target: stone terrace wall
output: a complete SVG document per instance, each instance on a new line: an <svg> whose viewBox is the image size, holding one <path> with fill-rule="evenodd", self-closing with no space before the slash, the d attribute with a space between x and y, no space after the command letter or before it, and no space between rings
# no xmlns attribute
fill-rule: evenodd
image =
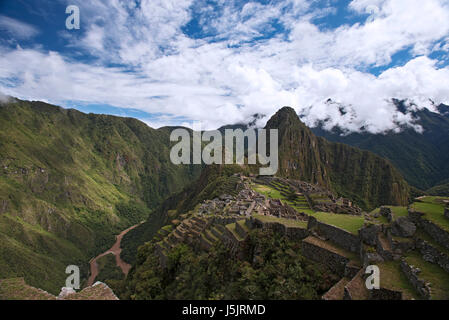
<svg viewBox="0 0 449 320"><path fill-rule="evenodd" d="M259 228L265 230L271 230L280 233L285 236L292 240L301 240L305 238L309 235L309 231L307 229L298 227L293 227L285 226L284 224L276 222L265 222L253 217L246 220L246 225L250 228Z"/></svg>
<svg viewBox="0 0 449 320"><path fill-rule="evenodd" d="M238 223L236 223L235 226L235 230L237 234L243 238L245 238L247 235L247 231Z"/></svg>
<svg viewBox="0 0 449 320"><path fill-rule="evenodd" d="M419 226L436 241L443 246L449 249L449 232L445 231L440 227L432 222L422 217L424 214L413 210L409 210L409 215L413 222L414 222Z"/></svg>
<svg viewBox="0 0 449 320"><path fill-rule="evenodd" d="M320 235L325 237L343 248L352 252L359 253L360 251L360 246L361 242L359 236L355 235L337 227L333 226L320 222L315 218L311 216L309 219L308 229L315 229Z"/></svg>
<svg viewBox="0 0 449 320"><path fill-rule="evenodd" d="M402 300L403 296L402 292L384 288L382 288L378 289L370 290L370 299L373 300L389 300L387 301L394 300Z"/></svg>
<svg viewBox="0 0 449 320"><path fill-rule="evenodd" d="M232 217L228 217L216 216L212 218L211 224L216 224L225 225L236 222L240 220L242 220L245 218Z"/></svg>
<svg viewBox="0 0 449 320"><path fill-rule="evenodd" d="M420 270L411 266L403 259L402 258L401 264L401 268L403 272L412 285L424 299L431 299L431 290L429 285L423 280L419 278L419 276Z"/></svg>
<svg viewBox="0 0 449 320"><path fill-rule="evenodd" d="M428 242L421 239L417 239L416 242L416 246L420 251L425 261L437 264L447 272L449 272L449 256L444 253L440 252L439 250L428 243Z"/></svg>
<svg viewBox="0 0 449 320"><path fill-rule="evenodd" d="M319 246L313 244L307 241L307 239L302 241L302 253L305 257L310 259L316 262L322 263L328 267L334 272L341 276L341 277L345 276L345 272L346 266L349 261L349 259L336 253L330 251Z"/></svg>

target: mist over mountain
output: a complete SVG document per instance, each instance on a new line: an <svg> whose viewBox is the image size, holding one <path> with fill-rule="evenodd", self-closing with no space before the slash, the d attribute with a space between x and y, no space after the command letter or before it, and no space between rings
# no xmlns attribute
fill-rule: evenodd
<svg viewBox="0 0 449 320"><path fill-rule="evenodd" d="M357 147L361 149L368 150L388 159L397 167L409 183L419 189L425 190L440 184L447 183L449 176L449 106L442 104L435 106L435 113L427 109L410 108L404 101L394 100L399 112L413 116L415 127L403 125L399 127L400 130L374 134L365 131L359 132L348 132L338 126L330 127L326 121L321 122L311 130L317 135L321 136L331 141L343 143Z"/></svg>

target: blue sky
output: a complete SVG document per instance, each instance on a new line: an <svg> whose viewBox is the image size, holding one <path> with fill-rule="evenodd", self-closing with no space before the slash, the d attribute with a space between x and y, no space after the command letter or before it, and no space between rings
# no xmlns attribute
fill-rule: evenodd
<svg viewBox="0 0 449 320"><path fill-rule="evenodd" d="M310 126L324 120L330 128L337 125L350 131L358 131L362 127L374 132L393 130L404 124L415 126L412 114L398 112L391 102L391 98L406 99L422 108L435 109L430 100L440 103L449 103L449 53L449 4L447 0L297 0L137 0L133 1L27 0L3 0L0 4L0 92L24 99L42 100L83 111L135 117L154 127L166 125L189 125L193 121L202 121L207 129L248 119L255 113L266 114L260 125L280 107L288 104L304 115L303 120ZM66 30L67 5L77 5L80 10L80 30ZM344 115L337 111L342 104L349 111Z"/></svg>

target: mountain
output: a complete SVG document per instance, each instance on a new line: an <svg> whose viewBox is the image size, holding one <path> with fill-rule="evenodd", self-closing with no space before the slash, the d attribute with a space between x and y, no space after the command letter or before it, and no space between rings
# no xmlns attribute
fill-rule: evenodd
<svg viewBox="0 0 449 320"><path fill-rule="evenodd" d="M169 139L171 128L153 129L135 119L83 113L75 110L62 108L41 102L14 99L0 105L0 242L0 279L24 277L28 284L56 294L65 283L65 267L74 264L80 266L83 280L87 278L87 263L91 258L108 249L114 241L114 236L122 230L143 220L148 220L123 239L124 252L123 259L129 261L133 260L138 245L149 239L170 219L175 219L174 210L181 213L191 210L201 201L236 191L237 181L233 177L236 172L256 172L256 166L212 166L203 171L201 166L173 165L169 158L171 143ZM319 184L342 196L350 198L365 208L373 208L381 204L406 204L408 200L408 185L389 162L371 153L316 137L299 119L292 108L282 108L267 122L266 129L279 129L279 154L280 164L278 175Z"/></svg>
<svg viewBox="0 0 449 320"><path fill-rule="evenodd" d="M277 175L282 177L300 180L320 185L325 188L333 191L340 195L351 199L366 209L371 209L384 204L405 205L409 203L409 186L390 162L370 152L361 150L343 144L330 142L322 138L315 136L305 124L301 122L298 116L292 108L284 107L277 112L267 123L264 129L279 129L279 169ZM259 171L253 166L221 166L207 166L197 181L194 181L182 191L173 195L161 204L145 223L125 235L122 242L123 252L123 258L129 263L135 264L138 247L153 238L164 225L195 208L198 204L204 200L216 198L225 193L231 194L237 190L237 183L233 177L234 173L254 174ZM247 129L244 124L225 126L229 129Z"/></svg>
<svg viewBox="0 0 449 320"><path fill-rule="evenodd" d="M83 279L87 277L87 263L90 259L111 246L114 241L114 234L147 218L151 211L172 193L182 190L185 185L199 176L201 168L197 166L174 166L169 159L170 142L169 137L170 131L165 128L156 130L135 119L103 115L85 114L75 110L68 110L41 102L33 102L11 99L8 103L0 103L0 242L0 278L24 277L27 283L55 294L65 285L65 270L68 265L74 264L80 266Z"/></svg>
<svg viewBox="0 0 449 320"><path fill-rule="evenodd" d="M382 157L389 159L398 169L409 183L413 186L422 190L426 190L437 185L446 183L449 178L449 107L445 105L439 105L438 109L440 113L435 113L425 109L413 112L413 117L419 119L415 122L423 128L423 133L416 132L413 128L403 127L400 133L390 132L383 134L372 134L367 132L355 133L344 135L342 130L336 127L329 131L323 130L324 122L312 129L315 134L325 138L330 141L344 143L365 150L371 151ZM398 109L405 112L404 102L400 101L396 101Z"/></svg>
<svg viewBox="0 0 449 320"><path fill-rule="evenodd" d="M279 129L279 155L280 163L278 175L292 179L296 179L318 184L328 188L342 196L352 199L365 209L373 208L382 204L406 205L409 200L409 186L390 162L370 152L361 150L344 144L332 142L320 137L315 136L311 130L300 120L294 109L285 106L275 114L268 122L265 129Z"/></svg>

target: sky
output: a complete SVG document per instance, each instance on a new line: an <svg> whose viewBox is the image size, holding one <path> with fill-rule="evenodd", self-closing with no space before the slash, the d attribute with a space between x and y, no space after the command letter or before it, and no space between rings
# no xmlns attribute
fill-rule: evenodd
<svg viewBox="0 0 449 320"><path fill-rule="evenodd" d="M252 1L224 0L1 0L0 5L0 97L8 95L27 100L39 100L82 111L135 117L156 128L167 125L190 125L200 120L204 129L215 129L222 125L248 121L255 113L266 115L257 122L261 126L282 106L292 106L307 125L314 126L323 121L327 129L337 126L349 132L365 130L374 133L382 133L408 126L420 131L412 112L424 108L435 111L435 105L442 103L449 104L449 0L256 0ZM80 11L80 29L66 29L67 5L77 5ZM393 98L407 101L407 112L399 112L392 102Z"/></svg>

